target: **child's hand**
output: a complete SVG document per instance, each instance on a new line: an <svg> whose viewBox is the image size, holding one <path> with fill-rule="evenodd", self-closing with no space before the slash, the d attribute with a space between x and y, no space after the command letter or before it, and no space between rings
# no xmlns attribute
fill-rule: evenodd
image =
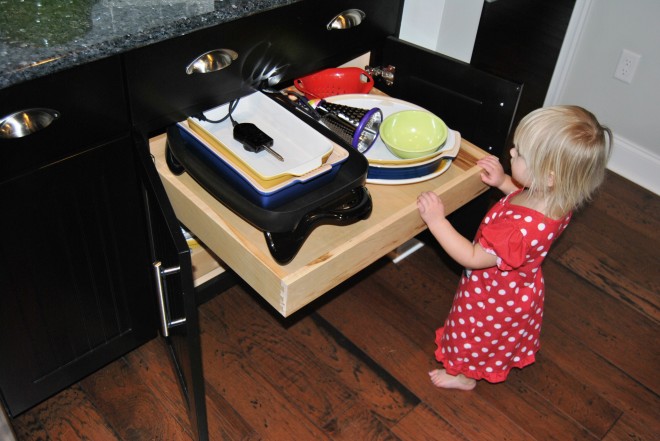
<svg viewBox="0 0 660 441"><path fill-rule="evenodd" d="M421 217L427 224L434 219L445 219L445 207L438 195L432 192L422 192L417 199L417 206Z"/></svg>
<svg viewBox="0 0 660 441"><path fill-rule="evenodd" d="M499 188L505 181L506 175L502 166L497 157L491 155L477 160L477 165L483 168L483 172L481 174L482 181L489 186Z"/></svg>

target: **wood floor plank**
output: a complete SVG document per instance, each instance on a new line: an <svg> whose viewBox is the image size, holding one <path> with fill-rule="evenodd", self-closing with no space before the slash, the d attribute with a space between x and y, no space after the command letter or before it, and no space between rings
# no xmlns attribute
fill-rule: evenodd
<svg viewBox="0 0 660 441"><path fill-rule="evenodd" d="M635 185L623 177L608 171L605 186L600 189L594 198L592 206L604 218L612 217L628 228L631 232L638 233L651 240L658 241L658 231L660 231L660 197L645 189Z"/></svg>
<svg viewBox="0 0 660 441"><path fill-rule="evenodd" d="M301 345L289 335L288 331L265 309L248 300L244 292L230 290L222 300L222 308L234 312L234 314L224 314L223 318L227 331L226 338L239 343L236 349L240 349L245 360L249 360L273 386L278 388L283 397L301 409L310 420L319 427L325 426L334 416L353 404L355 400L355 393L336 378L306 347ZM318 371L325 372L319 375Z"/></svg>
<svg viewBox="0 0 660 441"><path fill-rule="evenodd" d="M657 339L660 329L658 323L621 304L619 300L615 299L604 293L554 262L550 261L545 266L547 292L553 294L546 296L546 317L562 325L566 332L584 340L591 348L650 389L656 391L660 390L660 381L657 374L657 366L660 366L660 353L657 349Z"/></svg>
<svg viewBox="0 0 660 441"><path fill-rule="evenodd" d="M67 389L54 397L50 400L39 405L30 413L30 417L19 421L14 426L17 437L21 440L49 440L76 441L82 439L95 439L111 441L121 440L121 436L110 427L103 416L89 401L80 387L76 385Z"/></svg>
<svg viewBox="0 0 660 441"><path fill-rule="evenodd" d="M553 404L553 406L562 412L565 418L573 419L600 440L612 427L621 416L623 411L599 395L596 389L579 381L568 372L556 364L545 352L540 351L533 368L523 369L512 379L515 387L525 387L535 390L537 394Z"/></svg>
<svg viewBox="0 0 660 441"><path fill-rule="evenodd" d="M116 362L108 365L80 382L81 386L95 407L103 414L110 425L122 440L164 439L175 441L192 441L191 433L182 426L177 418L169 414L161 396L155 396L151 390L142 381L139 375L123 358Z"/></svg>
<svg viewBox="0 0 660 441"><path fill-rule="evenodd" d="M554 320L546 320L542 334L542 352L544 357L552 360L556 364L568 372L581 383L587 386L623 412L622 418L637 422L640 427L658 427L660 420L660 398L656 391L650 390L596 352L590 347L588 341L580 337L564 331L562 326ZM636 439L653 439L642 436Z"/></svg>
<svg viewBox="0 0 660 441"><path fill-rule="evenodd" d="M370 364L356 346L342 335L329 328L326 322L314 313L309 319L301 320L288 329L289 333L293 334L299 343L309 348L317 359L323 363L340 381L356 393L356 403L353 407L358 407L369 412L389 426L395 425L399 420L412 411L420 400L402 385L397 380L381 370L379 366Z"/></svg>
<svg viewBox="0 0 660 441"><path fill-rule="evenodd" d="M467 438L461 434L433 409L425 404L420 404L409 414L404 418L393 428L393 432L403 439L410 441L434 441L438 440L449 441L467 441Z"/></svg>
<svg viewBox="0 0 660 441"><path fill-rule="evenodd" d="M565 268L588 281L603 292L620 301L625 305L637 310L656 322L660 322L660 278L657 272L646 272L642 274L630 276L621 265L616 257L607 254L587 244L574 244L556 258Z"/></svg>
<svg viewBox="0 0 660 441"><path fill-rule="evenodd" d="M249 324L253 319L254 311L247 310L247 316L241 314L241 307L232 309L232 296L248 300L250 296L238 289L232 289L208 303L216 308L205 308L200 315L202 326L202 345L204 352L204 370L207 383L224 397L224 398L263 439L271 440L292 439L328 439L321 429L308 418L304 410L300 410L288 400L283 385L273 383L269 373L263 374L269 369L277 369L274 363L267 366L259 366L246 353L246 347L250 351L249 345L263 345L278 350L268 345L278 341L269 338L263 342L256 341L236 323ZM310 402L313 398L318 403L319 396L310 396Z"/></svg>
<svg viewBox="0 0 660 441"><path fill-rule="evenodd" d="M186 410L186 405L172 365L169 361L170 356L164 339L158 338L147 343L131 353L127 354L125 358L129 364L139 370L139 374L146 386L150 388L157 396L162 397L161 402L166 408L166 412L177 420L188 432L192 432L189 416ZM253 439L255 433L232 407L218 395L212 395L212 389L207 387L206 393L214 399L206 399L209 435L211 439Z"/></svg>

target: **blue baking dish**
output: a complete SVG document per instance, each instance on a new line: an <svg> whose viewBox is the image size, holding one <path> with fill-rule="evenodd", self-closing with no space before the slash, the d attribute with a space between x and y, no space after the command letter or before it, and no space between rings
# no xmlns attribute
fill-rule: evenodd
<svg viewBox="0 0 660 441"><path fill-rule="evenodd" d="M180 124L176 124L176 128L182 140L188 148L204 159L211 168L228 182L232 184L241 195L251 202L262 208L272 209L297 199L302 195L326 185L334 179L342 164L348 156L332 164L328 171L306 180L296 177L291 179L290 183L272 191L265 191L257 188L249 182L241 172L226 162L215 153L201 140Z"/></svg>

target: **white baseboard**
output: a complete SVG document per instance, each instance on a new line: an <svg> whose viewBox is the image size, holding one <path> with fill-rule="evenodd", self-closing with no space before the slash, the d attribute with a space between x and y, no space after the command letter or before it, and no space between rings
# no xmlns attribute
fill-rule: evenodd
<svg viewBox="0 0 660 441"><path fill-rule="evenodd" d="M610 160L607 168L612 171L637 184L651 191L657 195L660 195L660 156L619 136L614 135L614 146Z"/></svg>

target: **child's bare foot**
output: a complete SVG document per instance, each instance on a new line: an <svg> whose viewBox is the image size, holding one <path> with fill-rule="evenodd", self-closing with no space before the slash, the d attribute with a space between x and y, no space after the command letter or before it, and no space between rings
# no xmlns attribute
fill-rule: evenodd
<svg viewBox="0 0 660 441"><path fill-rule="evenodd" d="M450 389L471 390L475 388L477 380L466 377L462 374L455 376L448 374L445 369L437 369L428 373L433 384L437 387Z"/></svg>

